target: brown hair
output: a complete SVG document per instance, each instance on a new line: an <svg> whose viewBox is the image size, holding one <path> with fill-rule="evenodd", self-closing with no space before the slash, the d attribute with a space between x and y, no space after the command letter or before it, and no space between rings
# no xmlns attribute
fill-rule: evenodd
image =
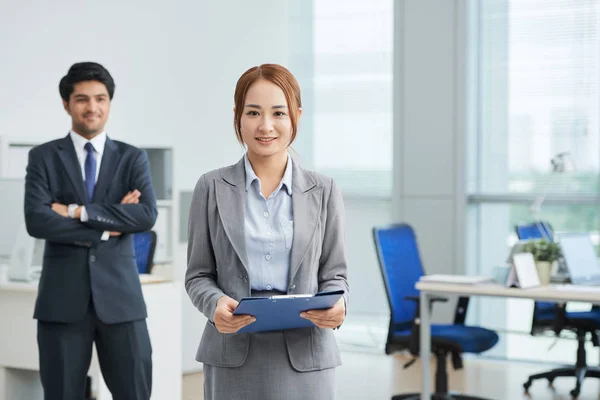
<svg viewBox="0 0 600 400"><path fill-rule="evenodd" d="M263 64L259 66L250 68L239 78L235 88L234 99L235 106L234 121L234 127L238 141L243 144L241 132L241 119L245 104L245 98L250 86L260 79L264 79L277 85L283 92L287 101L288 110L292 126L292 131L290 145L294 140L297 133L299 114L299 108L301 108L301 97L299 84L291 72L284 67L277 64Z"/></svg>

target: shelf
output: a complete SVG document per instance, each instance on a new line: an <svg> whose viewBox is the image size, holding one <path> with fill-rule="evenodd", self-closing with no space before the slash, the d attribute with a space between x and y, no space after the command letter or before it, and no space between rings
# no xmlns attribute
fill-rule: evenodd
<svg viewBox="0 0 600 400"><path fill-rule="evenodd" d="M155 190L156 194L158 200L171 200L173 196L173 192L172 171L173 167L172 156L172 148L154 148L140 147L146 152L149 161L153 185Z"/></svg>

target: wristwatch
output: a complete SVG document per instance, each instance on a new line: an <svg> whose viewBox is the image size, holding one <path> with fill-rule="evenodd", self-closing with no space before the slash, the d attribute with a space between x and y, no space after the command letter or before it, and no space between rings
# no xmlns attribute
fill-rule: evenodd
<svg viewBox="0 0 600 400"><path fill-rule="evenodd" d="M75 213L76 209L80 206L77 204L69 204L67 209L68 215L71 218L75 218Z"/></svg>

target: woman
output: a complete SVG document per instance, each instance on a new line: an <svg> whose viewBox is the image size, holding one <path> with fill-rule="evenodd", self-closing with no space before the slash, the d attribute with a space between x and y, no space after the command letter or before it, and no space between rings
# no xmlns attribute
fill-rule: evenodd
<svg viewBox="0 0 600 400"><path fill-rule="evenodd" d="M348 290L343 233L343 203L340 191L331 179L303 169L287 153L296 136L299 118L302 112L299 85L291 73L280 65L266 64L248 70L239 78L235 91L234 125L238 141L248 149L243 158L234 165L216 170L201 176L194 191L189 220L188 268L186 274L186 289L192 302L208 319L197 354L197 361L204 363L205 400L331 399L335 397L334 368L342 364L332 329L339 327L345 318ZM235 333L254 321L254 317L231 314L243 297L283 294L307 294L340 289L346 293L331 309L307 311L301 314L317 327L258 333Z"/></svg>

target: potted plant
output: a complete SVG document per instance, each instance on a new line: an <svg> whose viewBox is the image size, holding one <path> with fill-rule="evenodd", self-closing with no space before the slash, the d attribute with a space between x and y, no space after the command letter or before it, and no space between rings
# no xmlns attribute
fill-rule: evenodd
<svg viewBox="0 0 600 400"><path fill-rule="evenodd" d="M537 269L541 284L546 285L550 283L551 274L553 263L561 257L561 250L559 244L555 242L551 242L544 239L534 240L530 241L523 246L523 252L528 252L532 254L536 264L536 269Z"/></svg>

